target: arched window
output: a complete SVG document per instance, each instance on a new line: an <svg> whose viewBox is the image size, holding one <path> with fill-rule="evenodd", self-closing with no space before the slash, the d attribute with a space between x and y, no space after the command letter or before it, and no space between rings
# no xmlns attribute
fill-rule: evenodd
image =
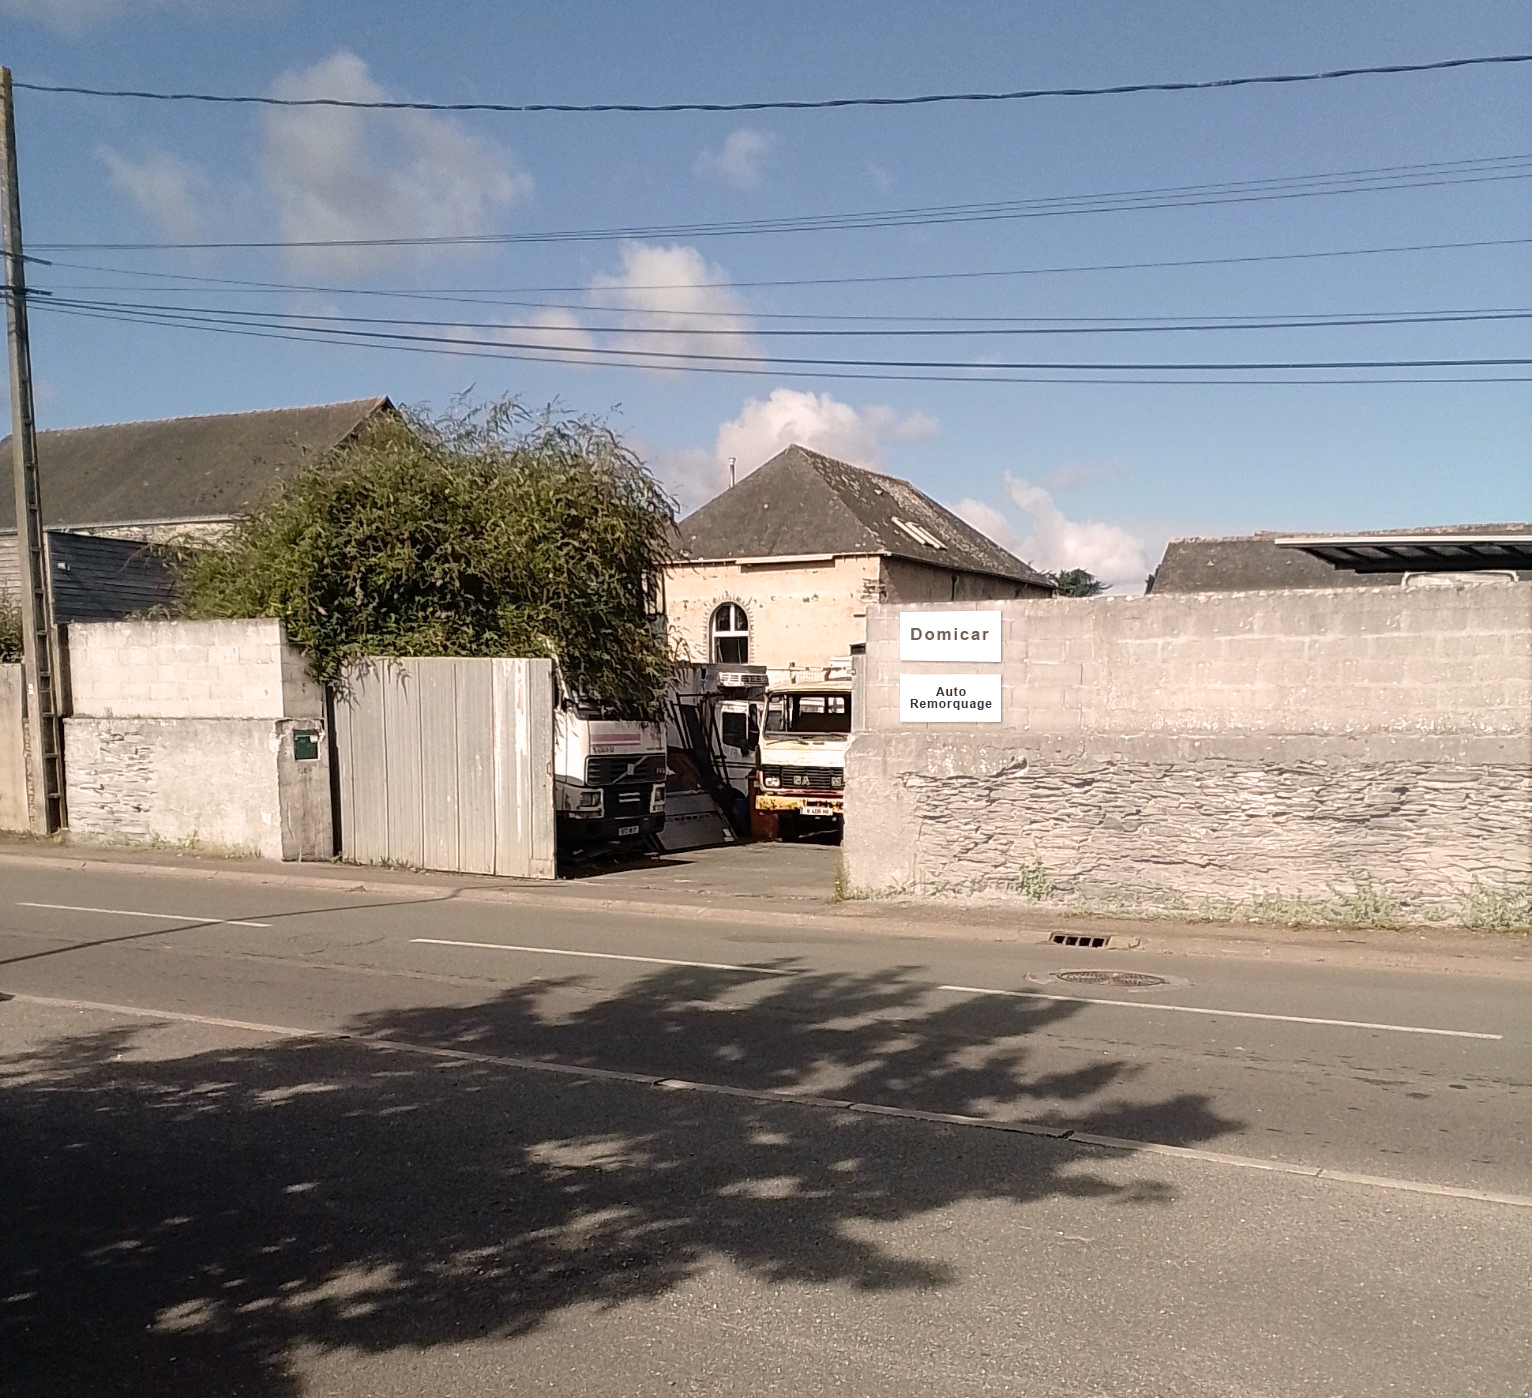
<svg viewBox="0 0 1532 1398"><path fill-rule="evenodd" d="M715 609L710 622L710 650L713 663L726 664L745 664L749 662L749 622L744 609L734 603L724 603Z"/></svg>

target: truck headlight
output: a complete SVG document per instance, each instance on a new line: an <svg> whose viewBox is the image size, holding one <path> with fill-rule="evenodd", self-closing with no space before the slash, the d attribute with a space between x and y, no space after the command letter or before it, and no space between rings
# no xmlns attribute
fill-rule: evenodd
<svg viewBox="0 0 1532 1398"><path fill-rule="evenodd" d="M591 810L600 811L603 806L603 792L599 789L588 789L581 792L578 808L582 810Z"/></svg>
<svg viewBox="0 0 1532 1398"><path fill-rule="evenodd" d="M665 785L656 783L652 788L649 808L651 814L663 814L665 802Z"/></svg>
<svg viewBox="0 0 1532 1398"><path fill-rule="evenodd" d="M780 777L773 775L767 775L762 777L762 783L763 787L772 788L780 787L781 783Z"/></svg>

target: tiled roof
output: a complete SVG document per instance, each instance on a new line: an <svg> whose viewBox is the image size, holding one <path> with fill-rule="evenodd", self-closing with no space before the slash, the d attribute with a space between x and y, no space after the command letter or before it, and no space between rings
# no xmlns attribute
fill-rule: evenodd
<svg viewBox="0 0 1532 1398"><path fill-rule="evenodd" d="M287 469L346 440L369 418L393 409L387 396L347 402L42 431L38 433L38 462L45 523L51 527L97 525L147 520L227 518L252 507ZM0 491L0 528L15 526L13 491ZM9 461L10 437L0 444L0 461Z"/></svg>
<svg viewBox="0 0 1532 1398"><path fill-rule="evenodd" d="M681 521L679 529L683 552L696 559L880 554L1028 583L1051 591L1051 581L904 480L868 471L793 444L735 485Z"/></svg>

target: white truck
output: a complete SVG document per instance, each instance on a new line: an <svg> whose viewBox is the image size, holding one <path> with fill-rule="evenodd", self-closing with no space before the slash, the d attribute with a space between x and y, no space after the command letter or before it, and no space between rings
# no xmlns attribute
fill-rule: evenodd
<svg viewBox="0 0 1532 1398"><path fill-rule="evenodd" d="M554 715L554 798L557 845L560 853L586 851L599 846L644 845L664 828L667 767L665 736L661 723L596 717L569 694L559 694Z"/></svg>
<svg viewBox="0 0 1532 1398"><path fill-rule="evenodd" d="M751 828L758 838L789 837L803 832L840 828L843 820L844 765L851 731L852 678L805 680L773 687L767 691L765 717L751 797Z"/></svg>

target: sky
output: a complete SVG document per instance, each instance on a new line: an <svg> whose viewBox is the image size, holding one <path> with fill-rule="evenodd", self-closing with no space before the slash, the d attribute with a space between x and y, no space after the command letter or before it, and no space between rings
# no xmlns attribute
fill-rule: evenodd
<svg viewBox="0 0 1532 1398"><path fill-rule="evenodd" d="M1121 591L1139 590L1169 537L1532 520L1532 383L1532 365L1230 371L1219 365L1532 358L1532 63L1266 86L967 104L714 113L441 113L148 101L17 91L19 174L31 299L37 414L43 428L340 400L377 394L439 410L463 391L607 417L689 510L793 441L910 480L1039 568L1086 568ZM1115 0L933 4L901 0L565 0L560 4L359 0L0 0L0 59L21 83L292 98L510 103L764 102L1209 80L1532 52L1532 3L1353 0L1341 5ZM1111 364L1107 370L996 367Z"/></svg>

